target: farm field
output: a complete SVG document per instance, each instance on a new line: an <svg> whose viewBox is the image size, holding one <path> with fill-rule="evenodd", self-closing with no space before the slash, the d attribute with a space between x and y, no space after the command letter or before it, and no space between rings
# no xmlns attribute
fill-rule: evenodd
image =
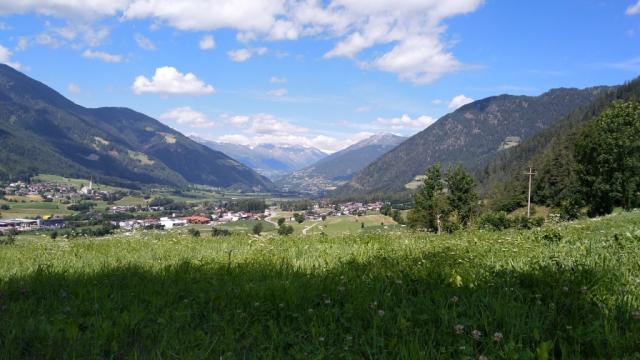
<svg viewBox="0 0 640 360"><path fill-rule="evenodd" d="M185 231L122 234L99 239L51 240L44 236L20 236L15 244L0 246L0 346L4 358L92 358L108 356L118 358L406 358L548 358L627 358L640 356L640 212L545 227L539 230L494 232L476 230L449 235L364 233L340 236L275 236L189 237Z"/></svg>

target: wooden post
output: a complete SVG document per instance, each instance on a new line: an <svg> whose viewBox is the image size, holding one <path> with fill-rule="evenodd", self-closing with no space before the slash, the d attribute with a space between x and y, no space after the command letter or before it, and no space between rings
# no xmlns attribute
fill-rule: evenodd
<svg viewBox="0 0 640 360"><path fill-rule="evenodd" d="M524 174L529 176L528 191L528 200L527 213L527 217L530 218L531 214L531 199L532 181L532 177L537 174L535 172L534 174L532 167L530 167L528 172Z"/></svg>

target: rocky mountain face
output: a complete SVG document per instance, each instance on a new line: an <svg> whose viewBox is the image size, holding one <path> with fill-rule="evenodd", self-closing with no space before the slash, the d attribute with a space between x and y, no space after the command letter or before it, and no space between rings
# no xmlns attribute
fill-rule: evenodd
<svg viewBox="0 0 640 360"><path fill-rule="evenodd" d="M5 65L0 65L0 170L0 177L7 179L23 178L40 173L47 173L70 177L93 178L103 183L125 186L138 186L142 184L155 184L181 187L190 184L200 184L220 187L253 190L267 190L273 188L271 181L219 151L215 151L195 142L156 120L130 109L113 107L91 109L75 104L47 86Z"/></svg>

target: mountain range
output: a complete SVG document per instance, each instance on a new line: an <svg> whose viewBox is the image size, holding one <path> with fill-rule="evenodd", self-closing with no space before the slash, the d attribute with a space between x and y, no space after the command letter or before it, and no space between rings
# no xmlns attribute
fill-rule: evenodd
<svg viewBox="0 0 640 360"><path fill-rule="evenodd" d="M152 118L127 108L109 107L91 109L75 104L47 86L5 65L0 64L0 165L0 178L10 179L25 178L38 173L46 173L70 177L91 178L104 183L125 186L138 186L142 184L155 184L182 187L192 184L199 184L256 191L273 189L273 184L270 180L221 152L207 148Z"/></svg>
<svg viewBox="0 0 640 360"><path fill-rule="evenodd" d="M403 142L407 138L388 133L379 133L358 142L344 149L334 153L307 167L278 180L276 184L285 190L316 194L331 190L351 179L356 173Z"/></svg>
<svg viewBox="0 0 640 360"><path fill-rule="evenodd" d="M278 178L317 162L328 155L317 148L295 145L273 144L261 144L254 146L212 141L207 140L192 136L192 139L214 150L220 151L237 160L243 164L255 170L259 173L272 179Z"/></svg>
<svg viewBox="0 0 640 360"><path fill-rule="evenodd" d="M611 91L610 87L594 87L585 89L565 88L554 89L538 96L522 96L502 95L487 98L470 103L440 118L437 122L413 136L360 171L346 184L338 188L332 195L340 197L349 195L400 192L407 190L416 177L423 174L428 167L435 163L448 164L459 163L476 173L482 171L490 161L501 152L514 147L553 125L572 112Z"/></svg>

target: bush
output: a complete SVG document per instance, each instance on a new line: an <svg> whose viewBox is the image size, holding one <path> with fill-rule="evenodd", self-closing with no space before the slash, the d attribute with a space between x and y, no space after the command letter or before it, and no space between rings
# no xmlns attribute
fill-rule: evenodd
<svg viewBox="0 0 640 360"><path fill-rule="evenodd" d="M10 206L7 204L4 204L0 205L0 210L10 210Z"/></svg>
<svg viewBox="0 0 640 360"><path fill-rule="evenodd" d="M53 231L49 234L49 237L53 240L55 240L58 236L58 232L55 230Z"/></svg>
<svg viewBox="0 0 640 360"><path fill-rule="evenodd" d="M189 228L188 230L188 234L193 237L198 238L196 237L200 237L200 231L194 228Z"/></svg>
<svg viewBox="0 0 640 360"><path fill-rule="evenodd" d="M580 216L580 210L583 205L579 199L575 198L570 198L563 201L560 206L560 219L564 221L570 221L578 219Z"/></svg>
<svg viewBox="0 0 640 360"><path fill-rule="evenodd" d="M297 223L302 224L305 220L305 215L300 213L294 213L293 215L294 219Z"/></svg>
<svg viewBox="0 0 640 360"><path fill-rule="evenodd" d="M285 225L283 224L287 221L286 220L285 218L279 218L277 221L277 223L279 227L283 225Z"/></svg>
<svg viewBox="0 0 640 360"><path fill-rule="evenodd" d="M562 235L557 229L553 228L546 228L548 229L541 230L536 233L536 238L542 241L556 243L561 241L563 237Z"/></svg>
<svg viewBox="0 0 640 360"><path fill-rule="evenodd" d="M530 229L544 225L544 218L540 217L533 217L529 218L525 216L517 216L511 220L512 226L519 229Z"/></svg>
<svg viewBox="0 0 640 360"><path fill-rule="evenodd" d="M284 224L278 228L278 234L283 236L287 236L292 234L294 231L293 227L289 225L284 225Z"/></svg>
<svg viewBox="0 0 640 360"><path fill-rule="evenodd" d="M505 212L499 211L501 212L488 212L481 216L478 223L480 228L490 230L498 231L506 229L511 227L511 221Z"/></svg>
<svg viewBox="0 0 640 360"><path fill-rule="evenodd" d="M212 232L212 236L215 237L219 237L228 236L231 234L230 231L226 230L227 229L222 229L214 227L213 226Z"/></svg>
<svg viewBox="0 0 640 360"><path fill-rule="evenodd" d="M263 224L259 222L254 225L252 229L253 234L258 235L260 235L263 230Z"/></svg>
<svg viewBox="0 0 640 360"><path fill-rule="evenodd" d="M5 233L0 232L1 235L4 235L0 237L0 245L11 245L15 243L16 239L17 232L14 228L10 228L12 229L8 229Z"/></svg>

